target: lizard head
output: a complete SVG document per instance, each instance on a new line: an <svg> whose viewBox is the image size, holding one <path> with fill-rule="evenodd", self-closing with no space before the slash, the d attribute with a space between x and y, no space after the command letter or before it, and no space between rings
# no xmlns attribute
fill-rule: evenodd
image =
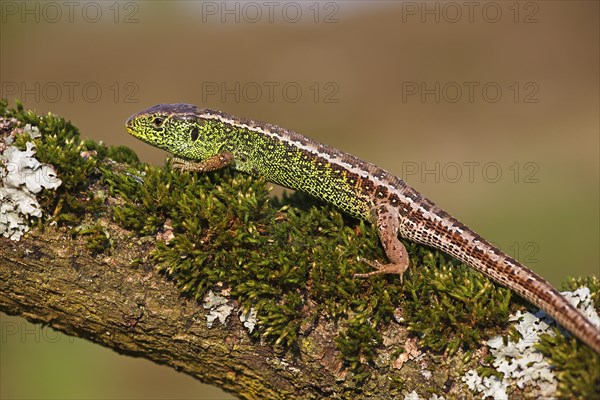
<svg viewBox="0 0 600 400"><path fill-rule="evenodd" d="M209 126L212 122L200 117L201 111L196 106L189 104L158 104L135 114L127 119L126 128L131 135L149 144L167 151L179 157L195 160L201 160L218 153L218 140L212 137L211 132L216 132Z"/></svg>

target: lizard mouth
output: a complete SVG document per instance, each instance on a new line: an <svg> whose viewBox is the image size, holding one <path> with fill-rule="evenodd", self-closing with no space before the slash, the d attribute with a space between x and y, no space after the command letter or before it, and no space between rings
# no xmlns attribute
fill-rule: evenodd
<svg viewBox="0 0 600 400"><path fill-rule="evenodd" d="M127 132L135 136L136 132L134 128L134 122L139 114L140 113L138 113L131 115L127 120L125 125Z"/></svg>
<svg viewBox="0 0 600 400"><path fill-rule="evenodd" d="M135 137L138 137L138 133L133 126L131 119L129 119L126 124L126 129L128 133Z"/></svg>

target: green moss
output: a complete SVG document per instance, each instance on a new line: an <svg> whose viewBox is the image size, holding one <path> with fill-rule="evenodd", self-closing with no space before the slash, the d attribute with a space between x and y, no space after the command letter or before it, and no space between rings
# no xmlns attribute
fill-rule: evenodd
<svg viewBox="0 0 600 400"><path fill-rule="evenodd" d="M103 253L110 249L111 245L110 241L106 232L102 226L98 223L88 227L79 227L73 230L73 235L83 237L86 241L86 246L91 253L95 255Z"/></svg>
<svg viewBox="0 0 600 400"><path fill-rule="evenodd" d="M375 328L389 321L401 298L398 285L390 287L388 280L399 282L397 278L375 278L373 282L352 278L357 256L370 249L382 256L373 230L361 224L353 228L346 223L340 213L327 206L302 211L291 204L272 206L265 181L226 170L208 174L178 173L168 168L146 167L142 174L128 169L124 174L103 170L110 194L122 198L122 204L114 209L114 220L125 228L149 235L168 229L173 237L168 243L158 241L152 256L159 268L174 280L183 292L199 298L218 282L225 282L246 311L253 307L258 310L259 335L290 348L296 348L300 327L304 322L304 311L310 310L311 318L327 317L335 319L351 317L350 321L355 327L369 319ZM381 340L375 329L371 330L358 355L371 357ZM355 229L365 233L357 236Z"/></svg>
<svg viewBox="0 0 600 400"><path fill-rule="evenodd" d="M21 104L17 102L17 109L7 109L7 102L1 102L0 107L1 115L16 118L22 126L30 124L39 128L41 137L32 140L28 134L19 135L16 139L15 145L24 150L26 142L32 141L36 147L36 157L40 161L54 166L63 184L55 191L44 191L38 198L40 204L45 211L45 215L54 216L56 222L71 225L79 224L86 214L94 214L100 210L102 203L89 190L90 185L97 176L97 165L103 161L97 154L103 147L97 143L89 141L85 142L80 139L79 132L71 123L57 116L50 114L40 117L30 110L25 110Z"/></svg>
<svg viewBox="0 0 600 400"><path fill-rule="evenodd" d="M43 163L50 164L55 168L62 183L56 191L44 191L37 196L39 202L44 212L44 216L38 225L42 227L51 221L61 226L71 227L76 235L83 233L87 238L89 249L95 253L103 252L110 246L110 242L101 238L99 231L94 234L86 228L79 227L86 216L97 217L104 212L104 206L105 198L90 189L100 176L98 167L104 164L107 151L103 145L90 141L82 141L78 129L69 122L57 116L50 114L39 116L31 110L25 110L22 104L18 102L16 109L9 109L6 101L0 101L0 116L9 118L14 117L22 127L28 124L38 127L41 137L33 139L26 133L17 136L13 144L21 149L25 148L27 142L34 142L36 149L36 158Z"/></svg>
<svg viewBox="0 0 600 400"><path fill-rule="evenodd" d="M483 340L499 333L507 326L511 294L509 290L496 285L481 274L441 253L413 244L407 244L412 262L420 266L409 271L404 288L404 292L409 300L404 305L409 329L421 337L420 344L439 352L447 352L451 355L459 349L473 350L478 348Z"/></svg>
<svg viewBox="0 0 600 400"><path fill-rule="evenodd" d="M297 193L271 204L266 184L263 180L225 170L208 174L190 174L147 166L142 174L130 169L123 173L104 171L110 194L123 198L122 204L114 209L114 220L124 227L148 235L167 229L173 234L169 243L158 241L152 255L159 268L174 280L184 293L200 298L217 283L224 282L246 311L253 307L258 310L259 329L257 334L290 348L296 348L300 328L307 311L311 319L328 318L340 323L340 334L337 343L343 360L353 369L373 359L382 342L380 331L388 323L406 295L414 300L406 313L411 329L424 337L421 343L437 351L476 348L483 338L497 332L496 326L506 324L510 294L466 267L448 268L452 263L449 258L436 251L409 244L414 267L403 287L397 276L380 276L369 279L354 279L352 273L369 270L368 266L355 262L359 256L377 259L384 258L373 226L345 218L336 210Z"/></svg>
<svg viewBox="0 0 600 400"><path fill-rule="evenodd" d="M374 359L376 355L377 348L381 345L382 339L377 329L377 324L370 324L365 321L360 322L360 319L352 319L347 330L340 333L337 342L338 347L344 356L344 360L352 371L359 372L362 370L362 366L365 361L370 361Z"/></svg>
<svg viewBox="0 0 600 400"><path fill-rule="evenodd" d="M139 159L136 153L132 150L124 146L112 146L108 147L106 156L116 162L121 163L128 164L134 166L139 166L140 164Z"/></svg>
<svg viewBox="0 0 600 400"><path fill-rule="evenodd" d="M569 399L586 399L597 398L600 393L600 356L588 347L581 344L574 338L567 338L561 335L557 328L555 336L546 335L542 335L540 344L537 347L543 354L550 357L550 363L555 369L555 373L559 383L558 388L558 394L560 398Z"/></svg>

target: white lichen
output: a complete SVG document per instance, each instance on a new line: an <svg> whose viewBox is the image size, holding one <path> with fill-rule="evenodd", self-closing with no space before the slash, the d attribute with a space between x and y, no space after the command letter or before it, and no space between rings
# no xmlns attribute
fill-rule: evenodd
<svg viewBox="0 0 600 400"><path fill-rule="evenodd" d="M203 307L208 310L211 310L207 316L207 325L210 329L212 327L214 322L217 320L224 325L228 316L232 313L233 307L227 304L228 300L227 298L219 295L215 295L212 290L207 293L204 299Z"/></svg>
<svg viewBox="0 0 600 400"><path fill-rule="evenodd" d="M596 312L592 298L590 289L584 286L579 288L572 292L562 292L562 293L572 305L579 309L596 327L600 328L600 315ZM545 312L541 311L540 312L545 316Z"/></svg>
<svg viewBox="0 0 600 400"><path fill-rule="evenodd" d="M28 142L24 151L10 145L13 141L14 135L10 134L5 137L0 156L0 235L18 241L29 229L29 218L41 218L42 212L35 195L45 189L56 189L62 183L53 167L42 163L34 157L35 153L35 146L32 142ZM39 129L28 124L21 130L28 133L33 138L40 136Z"/></svg>
<svg viewBox="0 0 600 400"><path fill-rule="evenodd" d="M532 392L537 398L552 399L557 388L557 382L551 367L541 353L534 348L535 344L539 342L539 335L544 334L555 335L552 326L556 323L541 310L534 314L528 312L524 313L519 311L516 315L510 317L510 321L518 321L516 328L522 338L519 342L508 341L506 345L500 336L490 339L487 344L494 359L492 366L504 375L502 379L495 376L482 377L474 370L469 370L462 379L471 390L481 393L484 399L504 400L508 399L508 391L510 386L515 386L521 389L528 386L533 388ZM600 319L594 308L589 288L583 287L573 292L566 292L562 293L571 303L582 311L596 326L600 326Z"/></svg>
<svg viewBox="0 0 600 400"><path fill-rule="evenodd" d="M412 392L405 395L404 400L419 400L419 397L417 393L413 390Z"/></svg>
<svg viewBox="0 0 600 400"><path fill-rule="evenodd" d="M257 311L255 308L251 307L251 308L247 313L243 313L242 309L239 312L239 318L245 328L248 329L249 333L252 333L256 326L257 322Z"/></svg>
<svg viewBox="0 0 600 400"><path fill-rule="evenodd" d="M482 399L492 398L495 400L508 400L508 396L506 392L507 386L502 380L495 376L485 377L481 378L475 370L469 370L462 379L471 391L476 391L482 394Z"/></svg>
<svg viewBox="0 0 600 400"><path fill-rule="evenodd" d="M41 137L41 134L38 127L37 126L33 126L30 124L26 124L24 128L23 127L23 131L29 134L29 135L32 139L36 139Z"/></svg>

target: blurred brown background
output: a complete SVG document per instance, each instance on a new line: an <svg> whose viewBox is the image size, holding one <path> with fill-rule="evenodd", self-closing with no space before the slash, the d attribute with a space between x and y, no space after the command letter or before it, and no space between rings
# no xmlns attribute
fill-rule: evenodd
<svg viewBox="0 0 600 400"><path fill-rule="evenodd" d="M281 125L380 165L405 180L468 225L558 285L568 276L599 274L599 3L586 1L482 2L160 2L20 2L2 1L1 6L0 97L20 100L42 114L50 111L73 121L84 137L134 148L145 162L164 163L165 154L128 136L122 125L130 114L157 103L186 102ZM123 357L103 348L3 315L0 320L0 397L8 399L90 398L101 399L232 398L188 377L142 360Z"/></svg>

